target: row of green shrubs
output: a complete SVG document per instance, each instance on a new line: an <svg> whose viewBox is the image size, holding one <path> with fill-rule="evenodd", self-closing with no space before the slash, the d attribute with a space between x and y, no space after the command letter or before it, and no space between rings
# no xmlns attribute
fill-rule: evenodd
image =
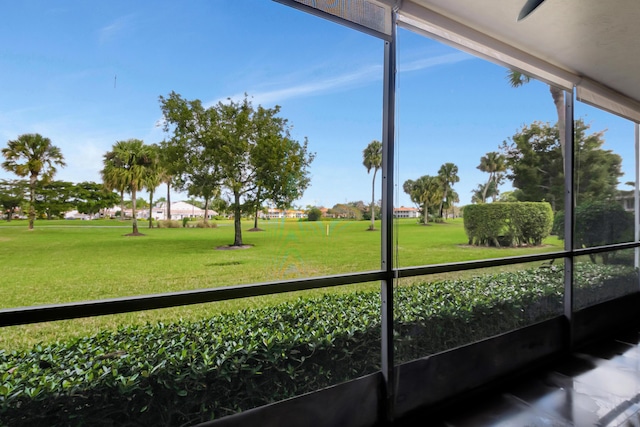
<svg viewBox="0 0 640 427"><path fill-rule="evenodd" d="M544 238L548 237L551 231L553 223L553 212L548 202L526 202L508 203L495 203L468 205L464 207L464 226L470 244L499 247L504 246L541 245Z"/></svg>
<svg viewBox="0 0 640 427"><path fill-rule="evenodd" d="M126 425L189 425L315 390L380 370L380 298L377 292L357 292L345 294L333 294L215 316L202 321L130 326L67 342L36 346L28 351L0 352L0 424L13 426ZM494 335L562 313L563 268L551 265L521 272L479 276L471 279L434 282L397 288L395 344L398 361L403 362ZM607 298L635 290L637 275L633 268L578 264L576 283L583 289L598 289L598 297Z"/></svg>
<svg viewBox="0 0 640 427"><path fill-rule="evenodd" d="M184 217L182 221L174 220L157 220L157 228L217 228L217 224L215 222L200 220L194 221L189 218Z"/></svg>

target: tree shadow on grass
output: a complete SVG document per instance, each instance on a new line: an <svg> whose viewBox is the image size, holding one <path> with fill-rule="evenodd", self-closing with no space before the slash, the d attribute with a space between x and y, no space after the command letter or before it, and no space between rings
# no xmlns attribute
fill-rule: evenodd
<svg viewBox="0 0 640 427"><path fill-rule="evenodd" d="M219 250L233 250L248 249L253 247L253 245L248 245L244 244L246 245L233 246L235 245L228 245L218 246L214 249Z"/></svg>

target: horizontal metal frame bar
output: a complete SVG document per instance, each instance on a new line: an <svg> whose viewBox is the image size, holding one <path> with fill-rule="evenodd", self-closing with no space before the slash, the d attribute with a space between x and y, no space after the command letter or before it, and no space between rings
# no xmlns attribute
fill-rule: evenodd
<svg viewBox="0 0 640 427"><path fill-rule="evenodd" d="M528 255L479 260L454 263L438 264L425 266L401 268L397 269L396 278L403 278L442 273L486 268L557 259L567 257L574 257L634 248L640 247L640 242L631 242L602 246L576 249L569 251L559 251Z"/></svg>
<svg viewBox="0 0 640 427"><path fill-rule="evenodd" d="M628 243L623 243L601 246L585 248L581 248L575 249L571 252L574 257L600 253L609 252L620 250L631 249L635 248L640 247L640 242L630 242Z"/></svg>
<svg viewBox="0 0 640 427"><path fill-rule="evenodd" d="M126 297L73 303L13 308L0 310L0 327L55 321L156 309L220 301L273 294L313 289L382 280L386 274L382 271L366 272L265 283L213 288L189 291Z"/></svg>
<svg viewBox="0 0 640 427"><path fill-rule="evenodd" d="M452 263L415 267L402 268L397 270L397 278L403 278L434 274L477 269L524 263L548 260L562 258L567 255L564 251L552 252L539 254L509 257Z"/></svg>
<svg viewBox="0 0 640 427"><path fill-rule="evenodd" d="M290 292L384 280L387 272L381 270L365 272L342 274L321 277L214 288L168 293L49 305L0 309L0 327L56 321L174 307ZM567 257L574 257L640 247L640 242L631 242L597 247L519 256L471 261L394 269L395 277L404 278L442 273L486 268L549 260Z"/></svg>
<svg viewBox="0 0 640 427"><path fill-rule="evenodd" d="M381 32L331 14L307 5L291 0L273 0L276 2L302 11L348 27L383 40L386 41L391 41L391 35Z"/></svg>

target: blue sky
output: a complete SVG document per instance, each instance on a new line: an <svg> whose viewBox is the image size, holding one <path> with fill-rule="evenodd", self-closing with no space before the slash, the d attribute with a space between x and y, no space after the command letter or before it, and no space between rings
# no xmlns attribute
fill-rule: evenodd
<svg viewBox="0 0 640 427"><path fill-rule="evenodd" d="M269 107L278 104L293 127L293 136L299 140L308 137L310 150L318 154L311 168L312 184L297 205L330 205L371 198L371 177L362 165L361 151L372 140L382 138L382 41L268 0L56 2L28 0L1 3L0 35L0 146L24 133L41 133L62 149L68 165L55 178L76 182L99 179L103 155L117 140L137 138L153 144L166 137L158 125L161 116L157 97L175 91L188 99L200 99L207 104L249 93L254 103ZM470 202L471 190L488 177L476 169L480 157L514 134L520 127L535 120L555 122L555 111L546 85L536 82L515 90L506 83L505 69L400 29L398 51L398 185L426 174L436 174L440 165L448 161L459 165L461 181L455 187L463 204ZM626 175L620 182L632 180L633 126L626 121L578 103L576 115L585 116L594 131L606 129L606 147L623 156ZM412 205L407 196L400 192L395 200L398 205ZM0 169L0 179L14 176Z"/></svg>

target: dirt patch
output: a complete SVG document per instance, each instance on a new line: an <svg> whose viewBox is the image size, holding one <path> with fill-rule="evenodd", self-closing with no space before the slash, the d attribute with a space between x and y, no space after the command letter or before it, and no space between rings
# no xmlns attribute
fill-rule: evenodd
<svg viewBox="0 0 640 427"><path fill-rule="evenodd" d="M239 246L227 245L223 245L225 246L220 246L216 247L216 250L231 250L248 249L254 246L252 245L243 245Z"/></svg>
<svg viewBox="0 0 640 427"><path fill-rule="evenodd" d="M252 228L246 231L251 232L259 232L264 231L263 229L259 228Z"/></svg>
<svg viewBox="0 0 640 427"><path fill-rule="evenodd" d="M141 233L137 232L139 233L131 233L123 235L125 236L132 236L136 237L141 236L145 236L145 234Z"/></svg>

